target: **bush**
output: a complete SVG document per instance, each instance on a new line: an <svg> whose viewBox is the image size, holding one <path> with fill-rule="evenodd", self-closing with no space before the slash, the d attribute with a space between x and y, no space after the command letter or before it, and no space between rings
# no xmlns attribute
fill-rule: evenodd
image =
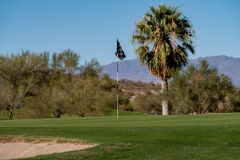
<svg viewBox="0 0 240 160"><path fill-rule="evenodd" d="M109 113L115 105L115 92L111 90L112 91L102 89L103 81L97 78L88 78L83 80L77 80L66 82L63 84L56 85L51 87L47 86L44 86L39 94L35 97L33 97L27 101L24 107L19 114L18 118L47 118L52 117L59 118L66 113L70 115L74 114L79 117L92 116L96 116L105 115Z"/></svg>
<svg viewBox="0 0 240 160"><path fill-rule="evenodd" d="M140 94L134 99L130 103L133 108L134 111L140 112L148 114L157 114L157 115L161 114L161 100L159 96L159 94L154 94L150 92L149 92L145 94Z"/></svg>
<svg viewBox="0 0 240 160"><path fill-rule="evenodd" d="M196 67L191 65L185 70L175 75L170 83L169 92L167 96L174 107L174 112L177 113L186 113L184 114L191 113L202 114L210 112L229 112L233 111L231 100L234 95L234 88L230 79L230 78L224 75L219 75L217 69L209 67L208 62L204 59L199 61L199 63Z"/></svg>
<svg viewBox="0 0 240 160"><path fill-rule="evenodd" d="M65 103L67 110L68 113L73 113L77 115L82 117L87 116L98 116L107 114L111 111L114 106L115 103L114 92L112 91L103 90L101 80L97 78L90 78L79 81L75 81L71 83L64 87L66 98Z"/></svg>

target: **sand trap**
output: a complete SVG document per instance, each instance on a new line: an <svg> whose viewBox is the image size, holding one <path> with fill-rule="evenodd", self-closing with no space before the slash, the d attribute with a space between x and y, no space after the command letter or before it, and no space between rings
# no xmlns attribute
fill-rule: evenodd
<svg viewBox="0 0 240 160"><path fill-rule="evenodd" d="M39 155L49 154L56 153L71 151L76 150L80 150L92 147L97 145L82 144L66 143L47 142L41 143L37 143L17 142L0 142L0 158L1 160L4 159L4 160L11 159L22 158L33 157Z"/></svg>

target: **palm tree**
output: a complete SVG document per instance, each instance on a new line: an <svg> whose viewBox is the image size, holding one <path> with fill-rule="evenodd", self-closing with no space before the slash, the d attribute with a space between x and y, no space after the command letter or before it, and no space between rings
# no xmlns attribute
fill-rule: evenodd
<svg viewBox="0 0 240 160"><path fill-rule="evenodd" d="M135 31L132 36L132 41L136 46L136 53L138 56L141 64L147 64L150 73L157 77L161 79L162 92L168 89L168 81L176 70L178 70L183 66L187 64L188 50L194 55L194 48L192 39L190 39L194 37L194 31L190 22L183 14L179 9L179 7L173 7L164 5L160 5L156 8L150 6L150 11L145 14L144 18L136 23ZM162 115L169 115L168 104L168 100L162 100Z"/></svg>

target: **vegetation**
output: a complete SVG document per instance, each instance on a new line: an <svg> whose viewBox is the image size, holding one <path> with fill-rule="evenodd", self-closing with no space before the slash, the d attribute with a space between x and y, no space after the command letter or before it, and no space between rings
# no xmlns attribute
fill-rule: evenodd
<svg viewBox="0 0 240 160"><path fill-rule="evenodd" d="M204 59L199 61L199 63L196 67L191 65L185 70L180 73L175 74L173 79L170 84L169 100L170 100L173 106L173 112L177 114L182 113L180 114L193 113L202 114L212 112L216 113L221 112L232 112L234 108L233 103L232 103L235 98L236 91L233 86L231 82L230 78L224 75L219 75L216 68L211 68L206 60Z"/></svg>
<svg viewBox="0 0 240 160"><path fill-rule="evenodd" d="M50 119L38 119L10 121L2 120L0 122L1 129L0 134L1 137L7 137L11 138L18 137L34 139L44 139L42 140L60 139L82 141L99 144L96 147L84 150L38 156L34 158L26 158L29 159L97 159L127 159L131 160L140 159L193 160L191 159L200 160L204 159L213 160L224 160L228 159L231 160L238 159L240 155L239 151L240 147L239 145L240 125L239 126L240 116L238 113L230 114L216 114L194 115L155 116L146 115L120 111L118 120L115 116L99 117L72 118Z"/></svg>
<svg viewBox="0 0 240 160"><path fill-rule="evenodd" d="M161 86L151 84L147 84L138 82L133 82L124 80L120 81L120 88L124 90L123 95L129 99L128 103L124 103L127 108L121 108L125 110L132 111L141 112L147 114L157 114L157 115L162 113L161 104L159 100L166 99L169 101L169 110L171 114L193 114L216 113L223 113L228 112L239 111L240 97L239 90L232 85L230 78L222 74L219 74L216 68L211 68L206 60L202 58L197 66L190 65L182 71L174 75L170 82L169 88L169 92L161 93L157 92Z"/></svg>
<svg viewBox="0 0 240 160"><path fill-rule="evenodd" d="M13 117L13 110L17 108L19 108L23 106L26 100L26 98L34 94L34 89L35 85L41 83L41 79L34 75L32 71L32 66L34 63L37 67L41 68L45 67L46 64L42 63L38 63L39 59L43 58L42 60L43 62L45 57L42 57L46 54L45 53L40 55L39 57L35 57L37 56L28 52L24 52L20 55L14 55L3 57L2 55L0 58L0 83L1 91L0 89L1 101L1 105L0 109L5 109L9 119L11 120Z"/></svg>
<svg viewBox="0 0 240 160"><path fill-rule="evenodd" d="M0 56L0 95L1 99L0 106L0 111L5 109L9 120L13 119L14 110L19 109L17 116L17 118L45 118L52 117L59 118L64 114L80 116L95 116L108 114L114 106L116 100L113 98L115 91L115 86L107 75L103 75L103 79L99 77L102 69L99 62L95 59L94 59L88 63L86 62L84 66L78 66L79 55L68 49L60 53L53 53L51 59L48 52L40 53L31 53L27 51L19 54L8 56ZM73 72L79 67L82 74L80 79L73 76Z"/></svg>
<svg viewBox="0 0 240 160"><path fill-rule="evenodd" d="M179 7L173 7L164 5L160 5L155 8L152 5L150 8L150 12L147 12L144 17L141 21L137 22L135 32L132 37L132 41L137 45L136 53L138 56L141 64L147 64L149 71L155 76L161 78L162 84L162 91L168 90L168 81L171 77L173 72L181 67L187 63L188 50L189 52L194 53L193 41L190 39L194 37L194 32L190 22L182 13L179 9ZM168 106L168 102L165 98L162 101L162 115L169 115Z"/></svg>
<svg viewBox="0 0 240 160"><path fill-rule="evenodd" d="M137 95L135 99L131 101L130 105L131 105L133 111L139 112L147 114L151 114L160 115L162 111L161 106L161 104L159 100L159 94L154 93L150 92L148 92L146 93Z"/></svg>
<svg viewBox="0 0 240 160"><path fill-rule="evenodd" d="M99 77L102 71L102 68L100 64L97 60L98 59L93 59L88 63L89 62L85 62L85 65L80 67L81 73L82 78L95 77Z"/></svg>
<svg viewBox="0 0 240 160"><path fill-rule="evenodd" d="M240 112L240 91L238 88L237 91L235 93L233 98L231 98L231 102L233 105L233 111L236 112Z"/></svg>
<svg viewBox="0 0 240 160"><path fill-rule="evenodd" d="M102 68L98 61L94 59L82 66L78 66L77 54L70 50L66 50L58 54L54 53L52 56L53 61L50 61L50 57L48 52L38 54L36 53L22 52L22 54L7 56L1 56L0 89L1 100L0 105L0 111L6 111L8 119L12 120L14 111L17 110L16 118L22 118L26 119L35 118L47 118L52 117L59 118L65 115L82 117L89 116L99 116L109 114L115 106L116 100L115 96L116 92L116 81L110 80L108 75L101 75ZM229 77L223 75L219 75L215 68L210 68L206 60L202 60L197 67L191 65L185 70L175 75L170 83L169 92L163 93L158 92L161 87L152 83L136 82L124 79L119 81L119 105L121 110L140 112L147 114L162 114L162 105L159 100L169 100L169 109L171 114L184 114L195 113L200 114L212 112L226 112L239 111L240 93L234 89ZM80 75L73 74L74 71L80 71Z"/></svg>

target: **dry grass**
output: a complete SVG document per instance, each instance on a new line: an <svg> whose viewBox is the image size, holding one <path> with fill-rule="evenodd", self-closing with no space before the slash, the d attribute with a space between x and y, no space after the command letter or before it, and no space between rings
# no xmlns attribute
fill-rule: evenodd
<svg viewBox="0 0 240 160"><path fill-rule="evenodd" d="M39 143L52 143L57 144L66 143L77 144L81 144L83 145L90 144L85 141L81 141L74 139L68 139L59 137L57 138L40 137L29 137L17 136L11 137L13 136L0 136L0 143L30 143L34 144Z"/></svg>

